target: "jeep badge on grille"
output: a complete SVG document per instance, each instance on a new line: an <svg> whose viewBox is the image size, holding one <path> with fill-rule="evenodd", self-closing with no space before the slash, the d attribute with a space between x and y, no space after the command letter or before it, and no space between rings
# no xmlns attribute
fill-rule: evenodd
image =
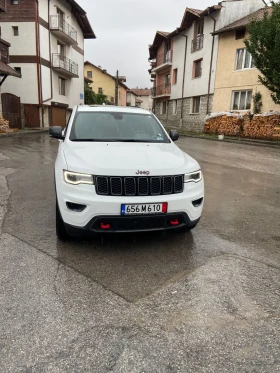
<svg viewBox="0 0 280 373"><path fill-rule="evenodd" d="M136 175L146 175L146 176L150 175L150 172L148 171L141 171L139 169L136 173Z"/></svg>

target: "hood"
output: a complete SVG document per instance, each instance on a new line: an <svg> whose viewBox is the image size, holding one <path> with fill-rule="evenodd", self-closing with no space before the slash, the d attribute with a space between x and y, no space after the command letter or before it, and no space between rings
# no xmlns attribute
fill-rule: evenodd
<svg viewBox="0 0 280 373"><path fill-rule="evenodd" d="M154 176L180 174L195 171L200 168L196 161L178 148L174 143L133 143L111 142L77 142L65 141L62 145L69 171L99 175L120 176L133 176L139 172L146 172L146 175Z"/></svg>

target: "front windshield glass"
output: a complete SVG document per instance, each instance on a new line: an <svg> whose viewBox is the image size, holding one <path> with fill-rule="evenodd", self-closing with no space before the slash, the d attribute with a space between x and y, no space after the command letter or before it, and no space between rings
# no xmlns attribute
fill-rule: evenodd
<svg viewBox="0 0 280 373"><path fill-rule="evenodd" d="M162 128L152 115L146 114L139 114L115 112L78 112L73 123L69 139L72 141L97 141L128 142L141 142L164 143L170 142Z"/></svg>

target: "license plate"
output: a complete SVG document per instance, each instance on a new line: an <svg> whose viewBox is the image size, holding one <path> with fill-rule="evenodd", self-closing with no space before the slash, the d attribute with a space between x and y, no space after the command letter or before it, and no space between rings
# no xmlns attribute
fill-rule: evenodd
<svg viewBox="0 0 280 373"><path fill-rule="evenodd" d="M156 203L154 204L122 204L121 207L121 215L135 215L152 214L156 214L167 213L167 208L168 204L166 203Z"/></svg>

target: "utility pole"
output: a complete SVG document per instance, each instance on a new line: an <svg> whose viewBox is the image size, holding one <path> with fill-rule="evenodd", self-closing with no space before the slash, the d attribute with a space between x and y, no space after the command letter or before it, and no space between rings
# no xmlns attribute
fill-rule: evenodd
<svg viewBox="0 0 280 373"><path fill-rule="evenodd" d="M115 105L118 106L119 96L119 72L117 69L115 84Z"/></svg>

